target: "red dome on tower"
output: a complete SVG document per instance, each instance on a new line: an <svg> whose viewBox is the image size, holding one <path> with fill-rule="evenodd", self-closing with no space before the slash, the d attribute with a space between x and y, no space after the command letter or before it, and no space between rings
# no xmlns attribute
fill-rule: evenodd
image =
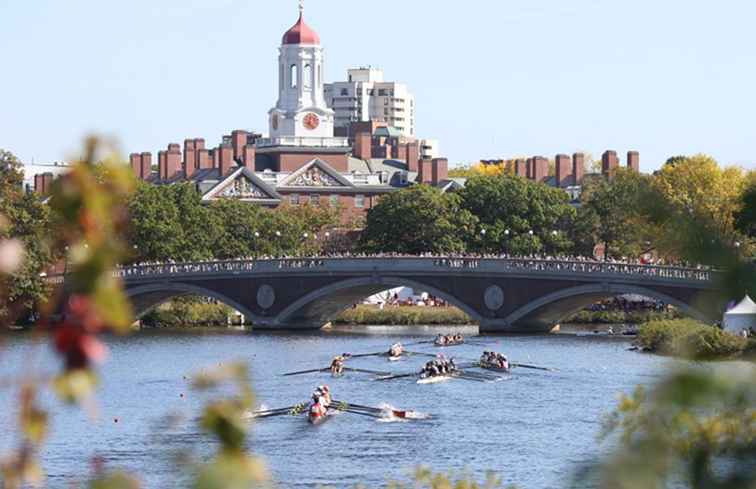
<svg viewBox="0 0 756 489"><path fill-rule="evenodd" d="M282 41L282 45L305 44L320 45L320 39L317 33L313 30L304 22L302 13L301 12L297 23L284 34Z"/></svg>

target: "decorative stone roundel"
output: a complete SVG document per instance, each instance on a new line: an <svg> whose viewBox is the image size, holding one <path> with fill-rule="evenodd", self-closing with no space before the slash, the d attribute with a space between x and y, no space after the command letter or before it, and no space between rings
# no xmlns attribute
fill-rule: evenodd
<svg viewBox="0 0 756 489"><path fill-rule="evenodd" d="M503 291L498 285L493 285L488 287L485 291L484 296L484 301L487 308L492 311L495 311L501 308L504 304L504 295Z"/></svg>
<svg viewBox="0 0 756 489"><path fill-rule="evenodd" d="M259 306L263 309L268 309L274 304L275 300L275 292L272 286L265 284L258 289L257 294L257 302Z"/></svg>

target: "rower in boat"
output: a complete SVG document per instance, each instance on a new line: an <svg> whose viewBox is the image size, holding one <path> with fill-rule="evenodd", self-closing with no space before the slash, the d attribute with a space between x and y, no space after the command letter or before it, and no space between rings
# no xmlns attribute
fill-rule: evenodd
<svg viewBox="0 0 756 489"><path fill-rule="evenodd" d="M308 421L312 424L320 424L328 417L328 405L325 396L320 395L317 390L313 395L312 401L308 409Z"/></svg>
<svg viewBox="0 0 756 489"><path fill-rule="evenodd" d="M339 375L343 374L344 364L345 358L341 355L334 357L329 368L333 376L334 375Z"/></svg>
<svg viewBox="0 0 756 489"><path fill-rule="evenodd" d="M388 356L392 359L396 359L400 357L404 353L404 349L402 344L400 343L396 343L392 345L391 346L388 352Z"/></svg>
<svg viewBox="0 0 756 489"><path fill-rule="evenodd" d="M329 388L327 385L322 385L317 387L313 396L317 395L323 399L326 406L330 408L331 400L331 396Z"/></svg>
<svg viewBox="0 0 756 489"><path fill-rule="evenodd" d="M484 351L480 359L480 364L481 368L494 370L507 371L507 373L510 369L510 365L508 361L507 357L500 353L489 351Z"/></svg>
<svg viewBox="0 0 756 489"><path fill-rule="evenodd" d="M421 378L425 378L445 376L449 375L456 371L457 369L453 359L448 360L440 354L437 358L427 362L421 371L420 376Z"/></svg>
<svg viewBox="0 0 756 489"><path fill-rule="evenodd" d="M322 422L327 418L329 409L332 401L330 391L328 385L319 385L312 394L312 401L308 408L308 421L313 424L318 424Z"/></svg>
<svg viewBox="0 0 756 489"><path fill-rule="evenodd" d="M434 342L435 346L450 346L459 345L464 343L464 337L459 333L446 335L439 334L436 338Z"/></svg>

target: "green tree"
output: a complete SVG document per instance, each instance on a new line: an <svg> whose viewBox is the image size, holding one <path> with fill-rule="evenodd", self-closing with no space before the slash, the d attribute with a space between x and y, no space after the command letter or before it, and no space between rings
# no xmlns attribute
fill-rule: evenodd
<svg viewBox="0 0 756 489"><path fill-rule="evenodd" d="M752 171L749 175L748 179L749 183L741 198L741 207L736 216L736 226L738 231L749 237L751 240L756 239L756 171Z"/></svg>
<svg viewBox="0 0 756 489"><path fill-rule="evenodd" d="M528 254L540 252L553 253L569 252L573 248L568 232L574 222L575 210L569 203L569 197L564 191L518 177L503 175L495 177L480 176L469 179L465 188L458 193L461 199L461 207L479 219L479 227L475 233L465 235L469 249L484 252L508 252L512 254Z"/></svg>
<svg viewBox="0 0 756 489"><path fill-rule="evenodd" d="M475 232L477 220L471 213L460 206L460 197L455 194L445 194L436 188L425 185L417 185L382 197L376 206L368 211L366 227L362 233L360 240L360 248L367 252L392 252L412 254L427 252L440 253L465 251L465 238Z"/></svg>
<svg viewBox="0 0 756 489"><path fill-rule="evenodd" d="M183 242L183 230L181 225L179 211L166 187L158 186L147 183L140 183L136 191L130 199L128 204L130 220L130 242L137 247L135 253L139 261L162 261L170 259L178 255Z"/></svg>
<svg viewBox="0 0 756 489"><path fill-rule="evenodd" d="M746 182L744 172L738 167L721 168L713 158L706 155L697 155L689 157L676 157L667 162L655 175L651 185L657 197L649 200L650 207L647 211L649 218L658 231L656 243L663 254L692 262L726 266L722 259L727 260L734 245L741 237L735 226L737 214L740 210Z"/></svg>
<svg viewBox="0 0 756 489"><path fill-rule="evenodd" d="M588 179L584 184L581 196L581 206L578 212L577 225L573 232L576 241L580 243L577 247L583 253L593 249L594 244L604 244L606 257L636 257L652 247L651 239L652 233L644 212L645 206L652 194L650 187L650 178L629 169L618 169L611 180L603 177Z"/></svg>
<svg viewBox="0 0 756 489"><path fill-rule="evenodd" d="M178 261L192 261L213 259L217 255L213 247L217 240L217 236L221 231L220 222L207 205L203 204L200 194L194 185L186 183L167 186L166 189L170 194L177 209L183 234L179 252L171 258Z"/></svg>
<svg viewBox="0 0 756 489"><path fill-rule="evenodd" d="M11 275L3 277L1 285L5 289L6 299L0 306L0 319L19 316L28 312L36 305L45 300L49 291L44 278L40 274L52 264L56 256L51 249L50 229L51 219L49 209L42 202L38 194L28 194L22 189L23 177L20 161L11 153L0 149L0 218L4 220L4 226L0 226L0 240L14 239L19 240L24 249L23 260L20 265Z"/></svg>

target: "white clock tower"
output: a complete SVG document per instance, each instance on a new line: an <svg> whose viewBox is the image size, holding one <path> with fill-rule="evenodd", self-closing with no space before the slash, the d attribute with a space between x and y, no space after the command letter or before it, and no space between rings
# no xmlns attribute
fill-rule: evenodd
<svg viewBox="0 0 756 489"><path fill-rule="evenodd" d="M324 51L320 44L319 36L303 20L303 2L300 0L300 14L297 23L284 34L279 52L279 95L277 105L269 111L269 121L270 137L273 141L288 138L297 138L297 145L306 146L321 146L323 138L334 138L334 111L327 107L324 95L323 69Z"/></svg>

